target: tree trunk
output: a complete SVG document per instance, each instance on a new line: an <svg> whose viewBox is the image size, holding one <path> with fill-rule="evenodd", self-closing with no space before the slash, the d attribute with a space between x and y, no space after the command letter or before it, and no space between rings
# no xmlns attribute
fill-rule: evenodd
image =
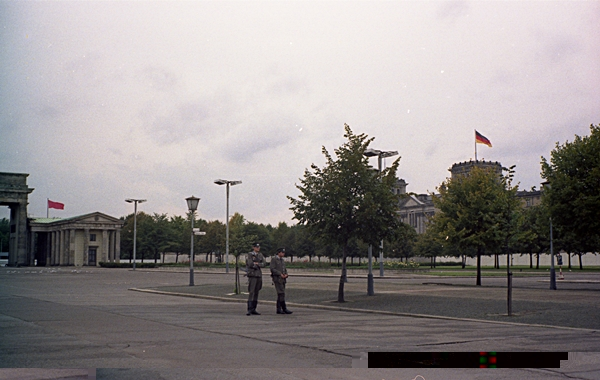
<svg viewBox="0 0 600 380"><path fill-rule="evenodd" d="M533 267L533 254L531 253L529 253L530 257L530 269L534 268Z"/></svg>
<svg viewBox="0 0 600 380"><path fill-rule="evenodd" d="M579 262L580 270L583 270L582 261L582 254L580 253L578 253L579 257Z"/></svg>
<svg viewBox="0 0 600 380"><path fill-rule="evenodd" d="M345 302L344 295L344 284L346 281L346 245L344 245L343 248L342 266L342 270L340 278L338 293L338 302L342 303Z"/></svg>
<svg viewBox="0 0 600 380"><path fill-rule="evenodd" d="M536 259L536 269L539 269L539 264L540 254L538 253L535 255L537 256Z"/></svg>
<svg viewBox="0 0 600 380"><path fill-rule="evenodd" d="M478 248L477 253L477 271L476 286L481 286L481 250L482 249Z"/></svg>
<svg viewBox="0 0 600 380"><path fill-rule="evenodd" d="M571 254L569 253L567 254L568 258L568 269L572 269L571 262Z"/></svg>
<svg viewBox="0 0 600 380"><path fill-rule="evenodd" d="M461 255L462 263L461 262L462 266L462 269L465 269L466 265L466 255L462 254L464 255Z"/></svg>

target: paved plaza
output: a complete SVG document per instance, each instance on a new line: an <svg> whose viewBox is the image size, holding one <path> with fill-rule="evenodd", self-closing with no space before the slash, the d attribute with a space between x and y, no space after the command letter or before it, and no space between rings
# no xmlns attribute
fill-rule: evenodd
<svg viewBox="0 0 600 380"><path fill-rule="evenodd" d="M275 294L266 275L258 307L261 316L245 316L245 294L234 295L234 275L195 270L195 286L189 287L189 272L92 268L0 268L0 379L18 379L18 368L50 372L54 369L96 369L97 379L389 379L563 379L600 379L600 309L600 275L591 274L571 275L552 292L544 277L514 277L513 316L506 316L506 279L483 277L483 287L474 287L474 278L447 278L413 274L387 275L383 278L375 277L375 296L366 296L366 276L352 275L346 284L346 304L336 303L339 277L293 272L288 283L287 301L293 315L275 315ZM377 351L406 352L511 351L569 351L570 360L553 369L366 369L367 353Z"/></svg>

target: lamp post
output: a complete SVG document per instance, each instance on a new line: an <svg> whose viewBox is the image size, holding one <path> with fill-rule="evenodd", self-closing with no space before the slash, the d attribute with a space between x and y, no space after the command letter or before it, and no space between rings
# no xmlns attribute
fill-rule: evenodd
<svg viewBox="0 0 600 380"><path fill-rule="evenodd" d="M194 226L195 212L197 209L200 199L193 196L186 198L187 205L189 210L191 214L191 225L192 229L191 236L190 259L190 281L189 285L194 287L194 275L193 270L194 254L193 250L194 244Z"/></svg>
<svg viewBox="0 0 600 380"><path fill-rule="evenodd" d="M214 181L215 184L220 185L226 185L226 260L225 258L226 264L226 273L229 273L229 258L228 260L229 252L229 198L230 186L234 186L242 183L242 181L232 181L221 179L219 179Z"/></svg>
<svg viewBox="0 0 600 380"><path fill-rule="evenodd" d="M384 151L373 149L366 149L364 153L365 156L369 157L378 156L378 170L380 174L382 170L382 158L392 157L393 156L398 155L398 151ZM380 277L384 277L383 251L383 240L381 240L380 247L379 261L380 263Z"/></svg>
<svg viewBox="0 0 600 380"><path fill-rule="evenodd" d="M134 203L134 227L133 248L133 270L137 269L136 268L136 254L137 232L137 204L140 203L146 202L146 199L133 199L129 198L125 200L128 203Z"/></svg>
<svg viewBox="0 0 600 380"><path fill-rule="evenodd" d="M556 282L554 262L553 239L553 234L552 217L551 214L549 218L550 228L550 252L551 256L550 279L550 290L556 290ZM551 190L551 185L549 181L545 181L547 182L542 183L542 189L546 189Z"/></svg>
<svg viewBox="0 0 600 380"><path fill-rule="evenodd" d="M550 289L552 290L557 290L556 283L555 271L554 262L553 239L552 219L551 215L549 219L550 223L550 246L551 258L550 279Z"/></svg>

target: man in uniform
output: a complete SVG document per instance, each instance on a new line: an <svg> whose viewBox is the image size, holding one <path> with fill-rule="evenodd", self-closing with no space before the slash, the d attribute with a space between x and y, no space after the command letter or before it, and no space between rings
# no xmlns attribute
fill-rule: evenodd
<svg viewBox="0 0 600 380"><path fill-rule="evenodd" d="M285 286L288 275L284 260L285 250L284 248L279 248L277 251L277 256L272 258L270 264L270 268L271 274L273 281L277 294L277 314L292 314L292 311L288 310L286 306L285 299Z"/></svg>
<svg viewBox="0 0 600 380"><path fill-rule="evenodd" d="M253 251L248 253L246 259L246 265L248 281L248 292L249 292L247 316L252 315L261 315L256 310L258 299L258 294L262 287L262 273L261 268L264 267L264 258L260 251L260 245L256 242L253 246Z"/></svg>

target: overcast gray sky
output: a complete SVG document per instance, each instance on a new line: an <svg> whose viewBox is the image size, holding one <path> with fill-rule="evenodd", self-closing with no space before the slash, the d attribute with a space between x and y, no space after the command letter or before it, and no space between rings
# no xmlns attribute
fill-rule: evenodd
<svg viewBox="0 0 600 380"><path fill-rule="evenodd" d="M525 189L540 185L540 156L547 156L556 143L589 133L589 125L600 121L600 1L470 2L457 1L263 2L192 1L188 2L39 2L1 1L0 6L0 171L29 173L28 184L36 190L30 195L29 215L46 216L46 198L66 204L64 211L50 210L51 216L68 217L98 211L119 217L133 212L133 206L124 202L125 198L146 198L139 211L184 215L187 209L185 197L200 196L199 216L209 220L225 218L225 188L212 183L219 178L244 181L231 189L230 210L258 223L293 222L286 195L297 196L296 184L311 163L323 166L322 145L331 152L344 142L344 122L355 132L375 137L372 148L400 151L399 175L409 183L408 190L419 193L433 191L448 176L452 163L474 159L474 128L491 140L493 148L478 144L478 157L516 166L516 178Z"/></svg>

